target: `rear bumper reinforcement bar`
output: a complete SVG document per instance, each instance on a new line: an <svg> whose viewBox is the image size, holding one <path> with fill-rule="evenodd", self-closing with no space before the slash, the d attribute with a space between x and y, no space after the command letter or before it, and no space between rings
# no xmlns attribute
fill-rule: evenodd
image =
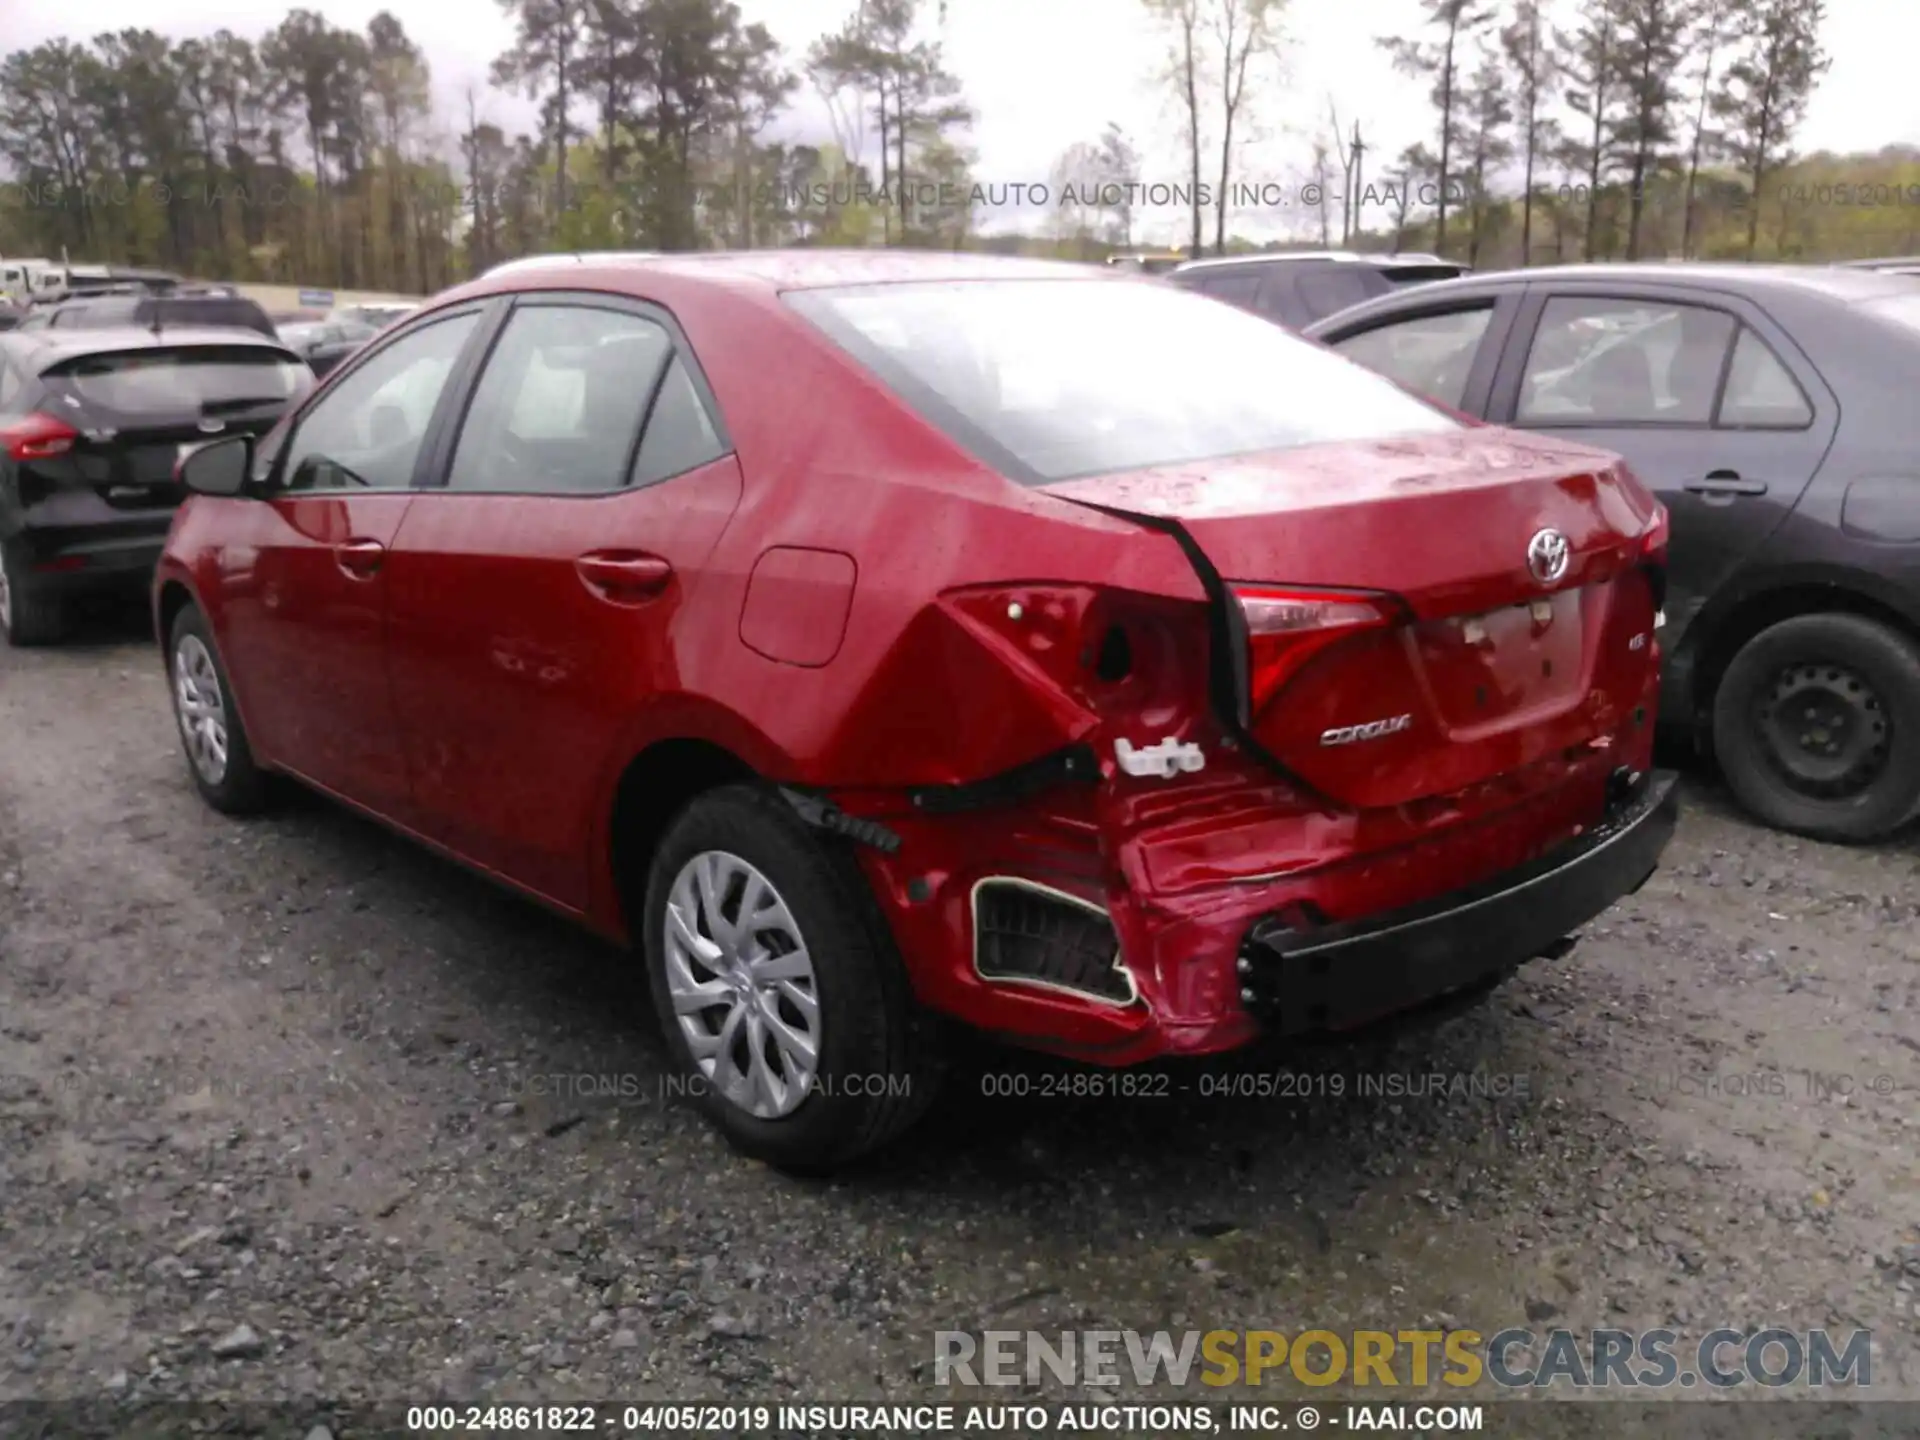
<svg viewBox="0 0 1920 1440"><path fill-rule="evenodd" d="M1237 963L1244 1002L1271 1034L1292 1035L1347 1029L1495 979L1538 956L1565 952L1565 937L1641 886L1653 872L1675 829L1679 809L1677 775L1654 771L1619 791L1605 821L1536 861L1486 883L1367 920L1297 929L1268 916L1255 923L1243 938Z"/></svg>

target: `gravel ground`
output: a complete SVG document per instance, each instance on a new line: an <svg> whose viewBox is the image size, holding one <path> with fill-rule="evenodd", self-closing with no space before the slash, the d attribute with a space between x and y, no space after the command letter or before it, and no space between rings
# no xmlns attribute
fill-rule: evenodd
<svg viewBox="0 0 1920 1440"><path fill-rule="evenodd" d="M1181 1071L1165 1099L988 1098L996 1075L1040 1091L1061 1071L1034 1061L982 1053L908 1145L853 1178L804 1184L733 1156L661 1082L663 1052L628 989L624 956L316 798L247 824L216 817L191 793L156 661L134 617L108 617L73 647L0 659L0 1397L877 1400L929 1393L934 1331L953 1328L1568 1326L1866 1326L1876 1331L1875 1389L1918 1395L1920 899L1912 844L1848 852L1763 833L1699 783L1665 869L1562 961L1534 966L1481 1009L1424 1030L1242 1062L1296 1093L1226 1100ZM1357 1090L1469 1072L1480 1094L1386 1097Z"/></svg>

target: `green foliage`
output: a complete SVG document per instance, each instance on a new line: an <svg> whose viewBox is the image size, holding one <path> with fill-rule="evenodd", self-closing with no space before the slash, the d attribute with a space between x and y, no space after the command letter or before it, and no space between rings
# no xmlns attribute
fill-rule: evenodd
<svg viewBox="0 0 1920 1440"><path fill-rule="evenodd" d="M887 121L885 173L911 181L907 202L875 203L869 170L839 153L762 138L797 85L766 27L745 22L734 0L502 0L515 23L516 45L494 65L494 81L536 99L542 116L535 136L510 136L484 118L484 95L469 95L453 156L440 153L426 59L391 13L376 14L364 32L337 27L315 10L295 9L255 39L229 33L175 43L149 29L106 34L84 45L58 40L5 57L0 71L0 252L156 264L204 275L365 289L431 291L512 256L550 248L685 248L802 243L963 243L971 229L971 208L944 200L972 184L963 133L972 116L934 41L920 35L917 0L890 0L861 7L868 47L851 77Z"/></svg>
<svg viewBox="0 0 1920 1440"><path fill-rule="evenodd" d="M1539 8L1534 0L1512 0L1497 46L1482 44L1470 0L1425 0L1430 22L1424 38L1384 40L1403 71L1430 80L1436 134L1402 165L1418 187L1430 175L1438 203L1397 216L1388 244L1437 250L1477 265L1738 254L1758 259L1852 256L1902 244L1920 204L1894 154L1822 158L1821 181L1805 181L1790 146L1827 61L1820 44L1826 0L1580 0L1543 55L1538 51ZM1495 196L1489 178L1516 169L1532 180L1517 195ZM1448 226L1448 208L1467 208L1466 236Z"/></svg>

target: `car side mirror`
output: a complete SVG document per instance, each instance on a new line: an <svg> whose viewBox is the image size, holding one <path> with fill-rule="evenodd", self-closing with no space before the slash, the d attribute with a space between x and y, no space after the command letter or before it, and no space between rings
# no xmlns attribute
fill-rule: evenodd
<svg viewBox="0 0 1920 1440"><path fill-rule="evenodd" d="M251 468L253 440L249 435L224 436L183 450L174 468L175 481L194 493L232 497L243 493Z"/></svg>

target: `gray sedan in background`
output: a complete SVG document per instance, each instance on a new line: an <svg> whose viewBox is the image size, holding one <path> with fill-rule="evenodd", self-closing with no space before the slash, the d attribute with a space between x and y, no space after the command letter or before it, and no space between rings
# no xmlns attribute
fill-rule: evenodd
<svg viewBox="0 0 1920 1440"><path fill-rule="evenodd" d="M1713 756L1738 799L1768 824L1818 838L1859 842L1885 836L1920 811L1920 280L1864 268L1666 264L1572 266L1490 274L1420 286L1350 308L1309 327L1308 335L1446 405L1493 423L1559 436L1623 455L1669 510L1673 535L1660 641L1667 659L1660 718Z"/></svg>

